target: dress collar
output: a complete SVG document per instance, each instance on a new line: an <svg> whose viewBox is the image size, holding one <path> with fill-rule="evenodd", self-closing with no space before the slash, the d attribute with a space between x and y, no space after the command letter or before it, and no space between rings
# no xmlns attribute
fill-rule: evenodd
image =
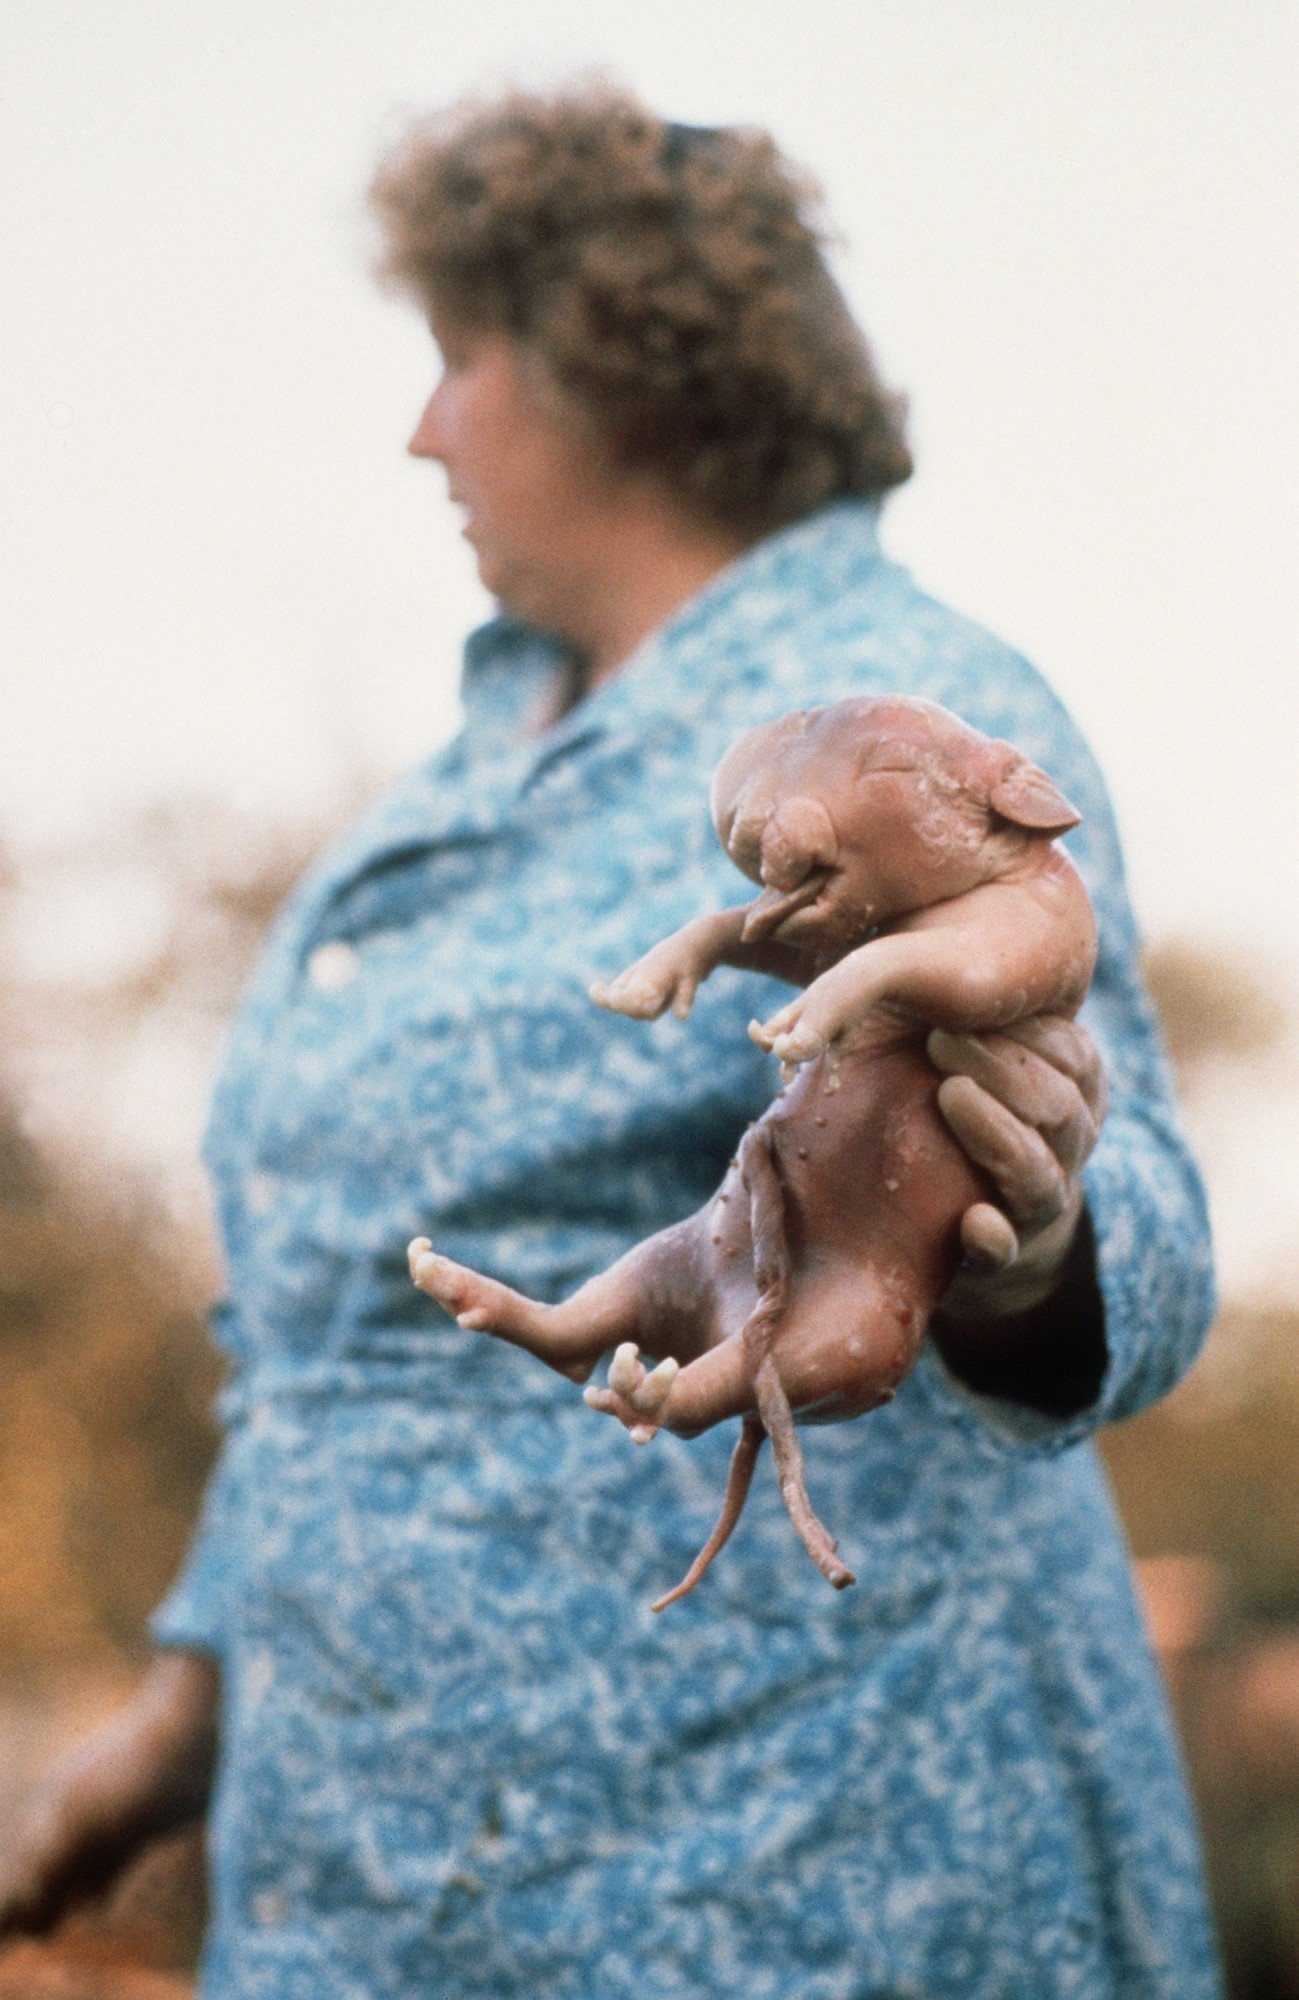
<svg viewBox="0 0 1299 2000"><path fill-rule="evenodd" d="M371 808L313 875L302 902L301 931L319 934L325 908L394 853L419 851L444 840L488 837L505 824L546 766L580 747L603 752L640 741L665 721L686 731L706 717L744 674L763 671L763 658L803 613L834 602L880 567L876 505L844 500L764 539L723 570L638 647L628 662L541 734L528 735L528 724L569 659L558 640L503 614L473 632L465 646L463 692L466 724L461 755L454 745L411 773Z"/></svg>
<svg viewBox="0 0 1299 2000"><path fill-rule="evenodd" d="M836 502L764 538L723 569L639 645L624 664L534 741L539 759L575 736L629 730L666 711L684 722L714 703L720 686L735 677L769 637L804 605L810 608L832 601L880 561L878 501L851 499ZM570 658L561 641L502 613L472 634L465 647L462 695L467 723L475 735L514 743Z"/></svg>

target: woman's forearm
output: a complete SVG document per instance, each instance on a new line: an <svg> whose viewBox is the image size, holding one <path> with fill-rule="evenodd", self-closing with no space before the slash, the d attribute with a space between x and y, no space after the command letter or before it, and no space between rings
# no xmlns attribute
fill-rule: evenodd
<svg viewBox="0 0 1299 2000"><path fill-rule="evenodd" d="M127 1868L150 1840L200 1815L208 1804L215 1770L218 1728L219 1676L214 1662L204 1655L177 1650L159 1653L133 1697L113 1717L62 1755L36 1784L8 1846L0 1879L0 1934L44 1928L88 1896L98 1894Z"/></svg>
<svg viewBox="0 0 1299 2000"><path fill-rule="evenodd" d="M203 1810L210 1794L217 1753L220 1676L215 1662L208 1655L180 1649L165 1649L156 1656L138 1696L142 1736L156 1747L158 1777L170 1787L171 1801L179 1815Z"/></svg>

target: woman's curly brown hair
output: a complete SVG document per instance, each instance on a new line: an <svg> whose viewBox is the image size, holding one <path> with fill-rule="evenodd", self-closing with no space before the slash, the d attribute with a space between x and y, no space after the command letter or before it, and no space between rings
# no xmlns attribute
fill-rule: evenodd
<svg viewBox="0 0 1299 2000"><path fill-rule="evenodd" d="M698 517L758 536L837 496L881 494L910 476L903 403L881 386L868 347L824 261L814 185L758 130L670 125L613 85L576 84L548 97L521 93L459 105L416 124L379 167L370 194L385 235L381 272L461 330L506 333L529 351L625 466L652 471Z"/></svg>

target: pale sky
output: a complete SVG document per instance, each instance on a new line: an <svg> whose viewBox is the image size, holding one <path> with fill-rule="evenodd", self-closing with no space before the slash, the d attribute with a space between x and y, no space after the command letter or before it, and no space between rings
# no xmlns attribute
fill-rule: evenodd
<svg viewBox="0 0 1299 2000"><path fill-rule="evenodd" d="M1116 795L1144 925L1243 940L1299 961L1299 662L1296 658L1299 422L1299 7L1272 0L818 0L615 0L606 6L398 0L5 0L0 10L4 341L0 836L55 833L149 798L199 788L250 803L300 805L359 762L387 770L421 755L452 726L459 640L484 607L436 470L406 461L402 446L433 377L431 348L414 312L380 296L369 282L358 200L377 150L406 112L500 80L551 81L578 67L609 67L667 113L704 122L759 122L820 176L845 243L840 270L891 378L911 393L920 472L886 515L886 541L928 584L1026 649L1063 693L1094 742Z"/></svg>

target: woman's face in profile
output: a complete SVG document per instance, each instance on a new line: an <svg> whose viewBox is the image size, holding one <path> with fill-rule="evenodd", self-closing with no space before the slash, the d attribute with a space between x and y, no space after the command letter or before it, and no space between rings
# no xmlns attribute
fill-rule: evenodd
<svg viewBox="0 0 1299 2000"><path fill-rule="evenodd" d="M580 553L584 518L594 525L617 480L605 454L539 385L536 367L507 335L465 331L436 318L432 326L444 368L407 447L412 455L441 463L447 475L449 499L464 511L463 534L474 550L481 582L514 614L546 626L563 610L574 562Z"/></svg>

